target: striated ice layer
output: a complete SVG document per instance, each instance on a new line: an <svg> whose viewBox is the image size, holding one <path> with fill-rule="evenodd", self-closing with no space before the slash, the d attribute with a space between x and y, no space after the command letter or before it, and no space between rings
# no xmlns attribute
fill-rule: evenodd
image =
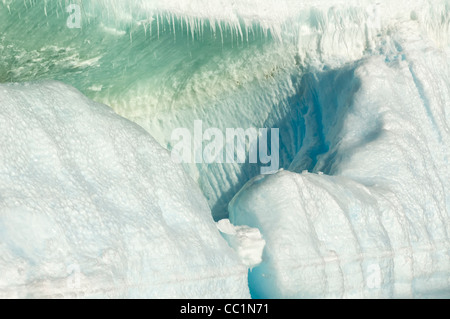
<svg viewBox="0 0 450 319"><path fill-rule="evenodd" d="M109 108L91 101L71 87L58 82L0 85L0 297L37 297L188 298L248 298L247 270L217 230L206 201L197 186L184 172L180 166L172 163L169 154L143 129L117 115Z"/></svg>
<svg viewBox="0 0 450 319"><path fill-rule="evenodd" d="M274 175L256 177L243 188L230 204L230 219L233 224L259 228L266 242L262 263L249 273L250 289L253 297L286 298L320 297L343 298L361 297L394 298L450 297L450 172L448 168L450 155L450 50L437 47L434 41L416 32L412 21L403 25L387 39L378 56L370 57L342 68L319 74L310 81L311 89L305 96L305 100L315 102L309 104L315 129L306 132L305 145L323 145L323 152L311 161L310 152L300 150L288 171L281 171ZM301 170L313 162L310 172Z"/></svg>
<svg viewBox="0 0 450 319"><path fill-rule="evenodd" d="M379 53L379 49L397 31L399 24L412 23L414 33L424 34L442 48L449 47L450 4L448 0L377 1L373 0L306 1L244 0L236 1L204 0L108 0L62 1L58 0L36 1L4 0L0 2L0 82L14 82L39 79L56 79L72 85L94 100L109 105L119 114L141 125L164 147L170 150L174 146L170 136L174 129L182 127L193 131L194 120L203 120L204 129L215 127L223 131L227 128L280 127L280 166L287 169L298 152L306 152L304 132L314 128L303 118L307 116L302 97L312 84L316 72L336 69L365 57ZM238 164L201 165L192 163L183 167L199 185L207 199L216 220L227 217L227 203L246 182L259 173L258 165ZM82 4L81 29L70 29L65 25L69 15L65 10L66 3ZM314 157L324 149L317 147L310 150L311 165L302 167L309 170L314 164Z"/></svg>

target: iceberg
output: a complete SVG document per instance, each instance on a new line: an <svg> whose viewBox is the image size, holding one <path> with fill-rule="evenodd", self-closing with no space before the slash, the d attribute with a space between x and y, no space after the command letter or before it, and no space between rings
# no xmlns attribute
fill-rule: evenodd
<svg viewBox="0 0 450 319"><path fill-rule="evenodd" d="M448 168L450 151L449 137L450 65L449 51L437 48L435 43L412 33L408 24L387 41L383 56L369 57L342 69L317 75L304 97L311 114L312 129L305 134L305 149L298 153L288 171L281 171L271 176L257 176L236 195L230 205L230 219L233 224L259 228L266 242L262 263L248 274L252 296L260 298L402 298L450 297L450 177ZM307 145L324 144L324 152L317 155L310 171L303 169L311 164L312 158Z"/></svg>
<svg viewBox="0 0 450 319"><path fill-rule="evenodd" d="M91 101L73 88L57 82L0 85L0 298L90 298L97 297L122 298L249 298L246 268L218 232L205 199L199 189L179 166L171 162L169 154L150 135L137 125L117 115L108 107Z"/></svg>
<svg viewBox="0 0 450 319"><path fill-rule="evenodd" d="M305 128L302 109L299 105L304 88L304 76L325 70L335 69L377 53L384 43L395 31L399 24L410 23L414 25L414 33L420 32L437 43L439 47L446 48L449 42L449 10L448 1L411 0L406 4L400 1L341 1L243 0L239 1L163 0L34 1L0 0L0 82L20 82L40 79L61 81L74 87L93 100L110 106L120 115L137 123L145 129L165 148L170 150L175 146L170 134L177 128L188 128L192 133L194 120L202 120L205 128L214 127L224 131L228 128L280 128L280 166L286 170L302 147L302 135ZM200 187L208 202L216 221L228 217L227 204L245 183L260 172L259 166L244 164L230 164L205 165L192 163L183 167ZM71 13L66 11L68 4L80 5L79 21L73 22ZM69 28L66 24L79 23L80 28Z"/></svg>
<svg viewBox="0 0 450 319"><path fill-rule="evenodd" d="M4 267L12 262L0 292L6 295L66 295L65 284L89 281L100 295L108 294L103 282L114 283L111 296L249 296L266 298L449 297L449 210L450 0L310 0L53 0L39 1L1 0L0 5L0 83L23 83L1 85L0 106L5 108L0 129L7 128L0 143L7 146L0 156L1 177L0 242L7 251ZM273 129L279 132L279 172L260 176L262 163L194 163L172 164L167 153L177 148L171 134L177 130L195 132L195 124L201 121L203 129ZM108 128L103 115L131 129L122 134ZM46 238L55 230L59 230L57 248L46 250ZM44 256L42 250L57 254L44 267L33 259ZM97 273L94 260L105 253L107 261ZM134 228L146 223L161 236ZM45 141L45 149L29 143L27 137ZM83 211L73 228L68 226L81 206ZM35 218L37 227L30 229L24 221ZM140 234L132 243L129 236L133 231ZM81 289L83 297L97 293ZM130 215L135 224L125 229ZM75 244L80 236L87 246ZM204 268L195 272L191 262ZM27 242L26 233L37 237ZM146 289L132 288L143 282ZM64 206L63 214L52 214ZM161 290L154 285L161 278ZM23 214L9 213L18 208Z"/></svg>

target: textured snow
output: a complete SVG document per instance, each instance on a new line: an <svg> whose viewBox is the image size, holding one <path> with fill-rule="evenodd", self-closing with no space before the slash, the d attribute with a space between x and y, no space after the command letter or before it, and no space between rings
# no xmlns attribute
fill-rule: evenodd
<svg viewBox="0 0 450 319"><path fill-rule="evenodd" d="M248 298L247 268L243 266L217 230L206 201L197 186L183 171L181 167L172 163L168 152L159 146L151 136L138 126L118 116L109 108L91 101L69 86L56 82L0 86L0 297L68 297L235 298Z"/></svg>
<svg viewBox="0 0 450 319"><path fill-rule="evenodd" d="M252 296L285 298L316 297L347 298L352 297L402 298L409 297L450 297L450 173L449 169L450 141L450 57L448 49L441 50L433 41L417 32L413 23L407 23L387 40L380 56L369 57L339 70L317 76L312 85L318 86L309 93L319 92L313 107L321 109L320 124L305 134L305 145L325 144L327 151L317 156L317 160L310 173L301 169L311 161L305 152L299 152L288 171L282 171L272 176L257 176L244 187L230 205L230 219L233 224L259 228L266 241L262 263L248 274Z"/></svg>
<svg viewBox="0 0 450 319"><path fill-rule="evenodd" d="M242 261L247 267L252 268L261 263L262 259L262 255L265 244L259 229L246 226L236 226L231 224L229 219L223 219L216 223L218 228L231 247L235 250L240 257Z"/></svg>

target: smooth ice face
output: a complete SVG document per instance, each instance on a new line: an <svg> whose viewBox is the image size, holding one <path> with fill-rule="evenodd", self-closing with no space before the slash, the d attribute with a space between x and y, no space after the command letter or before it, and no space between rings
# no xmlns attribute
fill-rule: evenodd
<svg viewBox="0 0 450 319"><path fill-rule="evenodd" d="M450 52L436 47L436 43L420 35L411 23L406 23L397 30L380 50L381 56L368 58L339 70L317 75L309 95L317 94L310 105L319 125L317 130L306 134L305 145L324 144L328 150L318 155L311 173L300 171L312 161L307 152L299 152L288 171L282 171L274 175L256 177L243 188L230 204L230 219L233 224L259 228L266 242L262 263L249 274L250 289L253 297L289 298L316 297L376 297L380 298L429 297L449 298L450 293L450 172L448 168L450 155L450 84ZM334 87L323 83L336 83Z"/></svg>
<svg viewBox="0 0 450 319"><path fill-rule="evenodd" d="M94 103L69 86L54 82L37 84L0 85L0 297L131 297L148 298L248 298L247 270L217 231L206 201L197 186L183 171L181 167L172 163L168 152L160 147L150 135L138 126L118 116L106 106Z"/></svg>

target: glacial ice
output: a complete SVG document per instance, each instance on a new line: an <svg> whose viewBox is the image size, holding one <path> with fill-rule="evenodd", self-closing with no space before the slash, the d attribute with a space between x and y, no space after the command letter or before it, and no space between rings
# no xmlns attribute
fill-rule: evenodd
<svg viewBox="0 0 450 319"><path fill-rule="evenodd" d="M181 167L171 162L169 154L143 129L117 115L108 107L91 101L74 89L59 82L0 85L0 298L24 298L107 297L116 298L248 298L247 270L221 236L217 229L206 201L197 186L183 171Z"/></svg>
<svg viewBox="0 0 450 319"><path fill-rule="evenodd" d="M288 171L281 171L274 175L256 177L243 188L230 204L230 219L233 224L259 228L266 242L262 263L248 274L252 296L268 298L395 298L450 297L450 172L448 168L450 151L450 50L436 47L436 43L414 31L414 24L406 23L394 33L384 47L382 55L365 58L357 63L328 74L319 75L305 98L323 89L310 106L321 110L320 129L306 132L305 141L312 145L322 144L326 146L326 151L318 155L310 172L301 170L311 161L306 152L299 152Z"/></svg>
<svg viewBox="0 0 450 319"><path fill-rule="evenodd" d="M236 252L246 266L251 269L261 263L263 250L265 246L265 242L258 228L253 228L246 226L236 226L231 224L229 219L223 219L216 223L218 228L228 243Z"/></svg>
<svg viewBox="0 0 450 319"><path fill-rule="evenodd" d="M333 70L377 53L401 23L413 23L415 32L423 33L443 48L448 47L450 19L448 0L415 0L401 1L379 0L324 0L304 1L282 0L248 0L232 1L210 0L125 0L68 1L83 4L82 29L69 29L64 27L68 16L60 0L36 1L5 0L0 3L0 19L3 29L0 39L0 81L20 82L38 79L56 79L73 86L92 99L110 106L119 114L141 125L165 148L172 149L171 132L180 127L192 130L194 121L201 119L205 127L226 128L279 127L282 149L280 166L287 170L297 153L305 151L302 134L308 127L303 119L303 108L299 107L301 96L310 84L306 79L323 70ZM216 220L227 218L227 206L230 200L249 179L259 174L260 169L254 165L240 164L209 165L191 164L183 167L197 183L206 197ZM324 150L317 148L311 150L311 158Z"/></svg>
<svg viewBox="0 0 450 319"><path fill-rule="evenodd" d="M65 29L67 14L61 0L34 1L2 0L0 6L0 82L21 82L39 79L55 79L71 85L93 100L110 106L119 114L140 125L164 148L172 149L171 132L178 127L192 129L194 121L201 119L205 127L230 128L280 128L280 163L283 170L272 176L259 176L259 166L244 164L185 165L184 169L197 183L207 200L215 220L229 217L232 225L223 219L217 225L238 256L225 246L213 224L193 213L200 204L203 217L208 210L197 191L178 169L153 170L163 181L168 171L176 171L184 182L164 185L170 195L175 187L182 195L175 206L183 212L183 236L172 237L167 230L169 242L186 242L203 251L199 257L185 248L176 259L165 251L170 261L185 261L185 266L163 274L169 283L151 291L117 290L119 296L209 296L214 284L222 296L246 296L244 269L238 258L254 269L248 273L252 297L450 297L449 198L450 0L315 0L311 1L269 0L109 0L83 1L82 29ZM157 270L146 267L151 255L134 253L129 243L121 253L106 254L106 260L120 260L118 267L106 261L109 272L96 275L90 250L85 262L38 270L46 282L16 287L6 292L35 295L45 292L54 273L62 288L80 264L82 275L96 283L124 281L126 260L138 259L131 276L131 286L143 279L159 277L168 266L157 263ZM110 207L116 212L123 196L133 196L118 190L117 178L107 184L115 190L112 197L94 205L101 219ZM191 255L197 260L220 265L202 272L217 279L194 282L199 274L188 266ZM32 266L18 267L5 280L27 280L26 267L39 267L26 258ZM41 247L23 245L30 250L11 249L17 256L39 254ZM101 231L116 235L123 220L114 220ZM31 187L32 205L41 205L37 199L46 191ZM140 197L128 200L129 205L155 208ZM18 86L14 99L27 100L27 86ZM2 202L13 181L26 170L1 182L8 186L0 195ZM100 237L109 248L123 245L106 234ZM22 152L40 159L44 156L42 149L28 148ZM157 204L169 212L168 220L177 215L163 199ZM209 240L214 240L211 260L202 249ZM82 171L89 176L82 184L91 185L97 172ZM151 227L165 229L166 219L161 216ZM47 134L54 148L58 145L56 130ZM51 233L43 220L34 232ZM91 168L89 159L78 154L83 164L82 168ZM141 145L117 144L121 147L131 147L138 155ZM23 225L4 214L6 224ZM211 230L193 234L196 224ZM194 275L188 285L173 282ZM132 161L127 152L119 152L120 160ZM136 173L138 180L147 186L146 175ZM66 161L70 171L76 171L78 166ZM101 186L97 199L110 188ZM72 244L73 254L78 256L79 247ZM100 183L94 184L84 194L94 191ZM92 269L92 276L86 275L82 269ZM56 185L50 191L63 194ZM116 134L112 132L106 137L109 142ZM111 176L102 173L102 183ZM161 252L155 244L149 251ZM114 165L108 157L103 165ZM78 143L67 136L67 142ZM152 139L151 148L158 149ZM142 247L138 238L135 245Z"/></svg>

